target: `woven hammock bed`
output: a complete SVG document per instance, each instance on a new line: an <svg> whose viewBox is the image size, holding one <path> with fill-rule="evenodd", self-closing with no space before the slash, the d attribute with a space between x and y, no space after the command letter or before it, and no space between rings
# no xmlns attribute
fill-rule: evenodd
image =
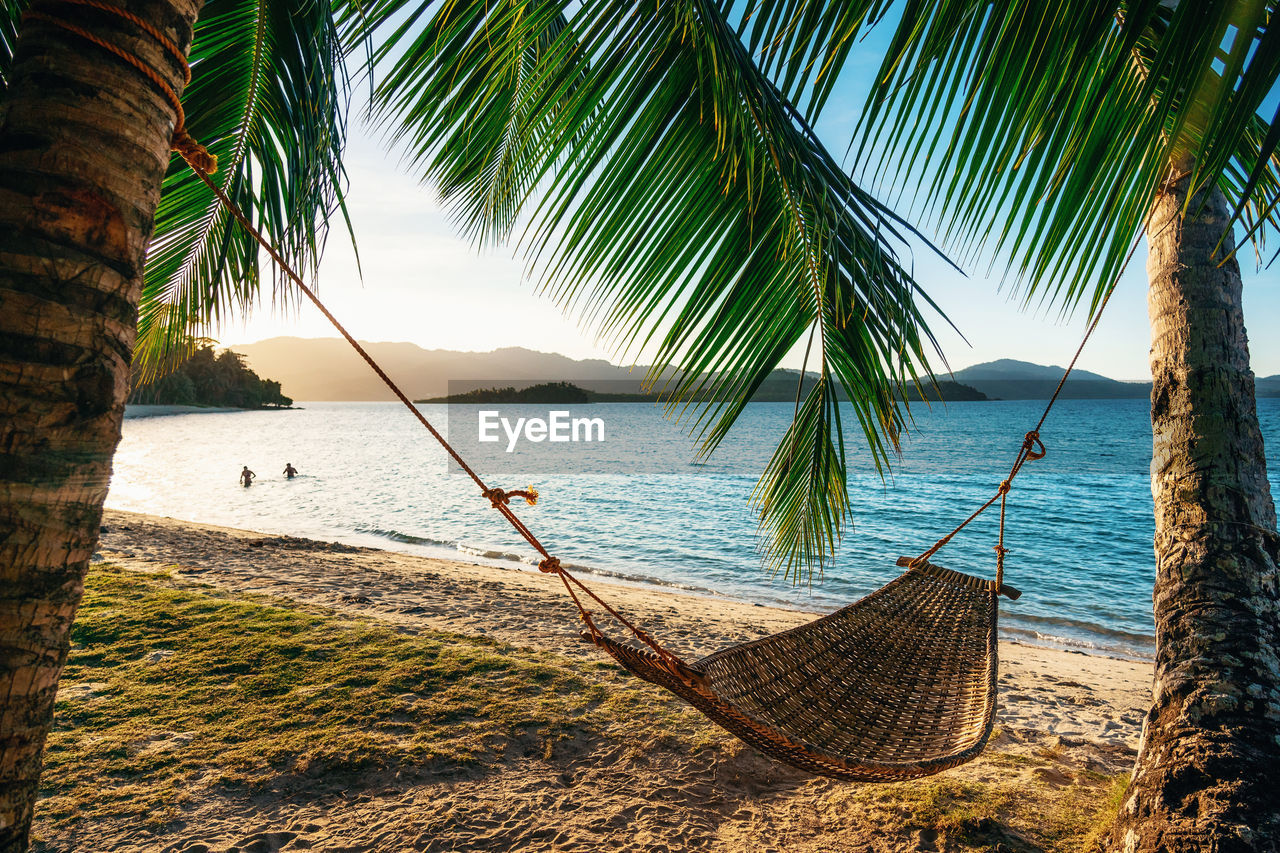
<svg viewBox="0 0 1280 853"><path fill-rule="evenodd" d="M676 666L655 653L603 637L590 638L629 671L678 695L720 726L767 755L804 770L841 780L887 782L929 775L969 761L983 750L993 728L997 685L997 601L1000 593L1016 598L1017 590L924 561L872 594L825 617L778 634L720 651L687 666Z"/></svg>
<svg viewBox="0 0 1280 853"><path fill-rule="evenodd" d="M319 299L299 275L210 176L218 161L186 132L181 101L159 73L136 55L87 31L49 6L25 14L74 33L142 71L172 105L176 118L172 147L301 292L328 320L478 487L482 495L540 555L539 570L558 576L587 628L586 637L629 671L674 693L719 725L767 755L806 771L843 780L885 782L929 775L969 761L982 751L993 728L997 691L997 631L999 595L1017 599L1019 592L1003 584L1006 501L1012 482L1024 463L1046 455L1038 434L1116 286L1113 281L1036 427L1027 434L1010 472L991 498L920 556L897 560L906 571L881 589L829 615L793 629L722 650L690 664L683 661L599 597L560 563L510 508L513 497L535 503L537 491L490 488ZM1001 509L994 579L985 579L939 567L929 559L968 524L998 501ZM61 0L63 5L87 6L120 17L160 44L189 75L185 53L142 19L104 0ZM638 646L617 641L602 633L584 599L588 599L631 632Z"/></svg>

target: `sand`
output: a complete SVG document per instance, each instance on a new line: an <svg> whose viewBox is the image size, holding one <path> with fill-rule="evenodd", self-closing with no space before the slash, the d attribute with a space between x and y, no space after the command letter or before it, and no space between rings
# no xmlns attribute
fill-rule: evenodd
<svg viewBox="0 0 1280 853"><path fill-rule="evenodd" d="M190 414L200 414L223 413L245 411L239 408L167 404L130 404L125 407L124 419L131 419Z"/></svg>
<svg viewBox="0 0 1280 853"><path fill-rule="evenodd" d="M883 838L850 825L863 786L841 784L789 770L744 748L720 764L665 760L659 768L614 767L616 755L575 755L569 764L532 760L495 777L424 780L349 793L339 800L303 797L192 806L183 834L154 849L195 851L303 849L346 850L452 849L465 850L742 850L935 849L930 838ZM489 637L521 646L550 649L576 657L598 659L599 652L578 640L579 623L557 579L531 570L475 565L225 528L110 510L105 517L99 559L146 571L161 567L225 590L261 593L381 620L407 630L436 629ZM1019 773L1027 784L1070 785L1125 771L1132 764L1151 687L1151 664L1006 642L1002 644L998 731L987 754L1051 756L1016 768L1014 760L981 760L937 778L1006 783ZM591 586L682 654L692 657L802 623L813 615L722 598L593 581ZM103 849L153 849L130 846L123 829L102 835ZM537 815L549 809L557 816L555 833L542 832Z"/></svg>

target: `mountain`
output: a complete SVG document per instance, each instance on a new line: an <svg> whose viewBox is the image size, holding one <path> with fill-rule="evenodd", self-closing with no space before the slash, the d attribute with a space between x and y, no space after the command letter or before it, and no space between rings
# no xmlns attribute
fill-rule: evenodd
<svg viewBox="0 0 1280 853"><path fill-rule="evenodd" d="M1010 359L1001 359L972 366L955 372L955 380L975 388L993 399L1049 399L1061 378L1064 367L1048 366ZM1150 382L1123 382L1077 368L1073 370L1060 395L1061 399L1105 399L1150 397Z"/></svg>
<svg viewBox="0 0 1280 853"><path fill-rule="evenodd" d="M623 389L595 387L596 383L630 385L638 392L644 370L631 371L600 359L576 360L562 355L509 346L489 352L465 352L439 349L428 350L411 343L360 342L412 399L442 396L483 387L529 384L541 381L569 381L593 390L612 391ZM325 401L379 401L396 399L345 341L339 338L316 338L279 337L234 347L254 370L279 380L288 394L296 400Z"/></svg>
<svg viewBox="0 0 1280 853"><path fill-rule="evenodd" d="M1255 379L1256 395L1259 397L1280 397L1280 374L1267 377L1260 377Z"/></svg>
<svg viewBox="0 0 1280 853"><path fill-rule="evenodd" d="M600 359L575 360L562 355L512 347L486 352L428 350L411 343L360 342L412 399L436 398L490 388L524 388L535 384L568 382L595 393L633 396L643 393L642 383L647 367L624 368ZM301 401L382 401L395 398L344 340L337 338L308 339L292 337L279 337L233 347L256 372L278 379L289 396ZM754 399L760 401L794 401L800 372L796 370L775 370L761 386ZM942 380L940 400L985 400L980 391L952 382ZM939 399L937 392L928 392L929 399Z"/></svg>

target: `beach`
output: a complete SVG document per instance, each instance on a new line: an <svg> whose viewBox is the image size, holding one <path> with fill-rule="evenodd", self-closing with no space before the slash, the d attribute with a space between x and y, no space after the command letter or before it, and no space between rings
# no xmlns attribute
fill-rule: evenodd
<svg viewBox="0 0 1280 853"><path fill-rule="evenodd" d="M285 603L338 624L356 622L407 637L456 637L521 654L540 654L626 692L626 714L646 714L649 703L674 731L653 735L653 748L630 749L626 730L596 722L542 750L495 748L482 765L398 762L395 769L316 778L294 772L244 790L203 781L185 786L183 800L159 821L118 817L94 822L91 847L75 818L36 824L41 849L218 851L431 849L436 850L922 850L965 849L1054 850L1078 843L1132 765L1151 685L1151 664L1013 643L1002 643L999 714L991 745L979 760L923 781L885 786L848 784L810 776L770 761L715 729L658 690L624 675L579 638L580 624L557 578L524 569L477 565L227 528L119 511L106 512L97 562L126 578L155 579L184 594ZM592 580L592 588L679 653L690 658L803 623L814 614L635 585L607 584ZM61 685L59 718L73 717L94 694L92 660ZM50 752L76 745L75 727L61 725ZM149 733L146 750L176 737L181 751L183 732Z"/></svg>
<svg viewBox="0 0 1280 853"><path fill-rule="evenodd" d="M520 646L552 649L569 656L598 659L599 652L579 639L582 626L559 579L528 569L511 569L426 558L389 551L279 536L118 511L107 511L100 547L101 557L123 567L144 569L177 564L179 572L232 591L277 595L403 626L482 635ZM1070 738L1088 738L1136 748L1153 678L1149 664L1005 641L1000 648L1002 671L1001 724ZM695 659L729 645L755 639L810 621L815 614L757 605L726 598L678 593L640 585L611 584L591 579L591 587L684 658Z"/></svg>
<svg viewBox="0 0 1280 853"><path fill-rule="evenodd" d="M124 419L129 420L141 418L162 417L193 414L222 414L243 411L242 409L226 407L170 404L130 404L125 407Z"/></svg>
<svg viewBox="0 0 1280 853"><path fill-rule="evenodd" d="M1032 403L960 403L916 416L916 431L889 481L880 480L864 450L851 449L849 490L854 501L840 548L812 577L775 578L762 567L751 493L792 411L786 404L750 404L726 447L693 465L694 444L654 406L596 403L588 411L609 424L608 441L507 454L505 443L476 444L475 413L428 405L423 412L449 433L485 481L513 488L531 484L542 494L537 507L520 507L522 517L571 566L589 576L622 579L784 608L824 612L859 598L893 578L898 557L919 554L985 500L1008 468L1007 440L1035 415ZM394 403L308 403L303 408L134 418L126 422L114 465L108 508L490 565L527 566L533 551L488 506L419 424ZM1001 609L1001 630L1008 639L1139 659L1152 658L1153 513L1149 480L1149 414L1143 401L1064 401L1052 458L1023 476L1009 502L1007 581L1026 594ZM998 513L986 513L949 544L938 562L981 575L993 571ZM1101 454L1094 452L1093 430L1104 428L1122 437ZM241 489L236 478L244 465L259 474L253 489ZM288 461L301 472L293 481L279 475Z"/></svg>

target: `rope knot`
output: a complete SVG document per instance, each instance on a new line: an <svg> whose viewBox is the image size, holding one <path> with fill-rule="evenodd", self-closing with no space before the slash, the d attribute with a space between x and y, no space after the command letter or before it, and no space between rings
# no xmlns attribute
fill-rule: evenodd
<svg viewBox="0 0 1280 853"><path fill-rule="evenodd" d="M1011 489L1011 484L1010 480L1006 479L999 484L998 493L1003 496L1008 494Z"/></svg>
<svg viewBox="0 0 1280 853"><path fill-rule="evenodd" d="M190 167L206 174L213 174L218 171L218 155L210 153L208 149L187 132L187 127L180 126L174 129L173 140L168 143Z"/></svg>
<svg viewBox="0 0 1280 853"><path fill-rule="evenodd" d="M171 149L179 154L191 167L207 174L213 174L217 172L218 162L217 156L208 151L206 147L192 137L183 125L179 125L174 131L171 141Z"/></svg>
<svg viewBox="0 0 1280 853"><path fill-rule="evenodd" d="M93 33L78 24L57 15L35 9L29 9L23 14L22 21L40 20L68 31L112 54L148 78L170 104L175 114L175 127L171 140L171 150L176 152L199 174L206 176L217 172L217 158L189 134L185 126L185 114L178 94L171 82L154 67L138 55ZM89 7L132 23L163 47L183 72L183 85L191 82L191 70L184 51L170 38L146 20L127 10L101 0L60 0L65 4Z"/></svg>
<svg viewBox="0 0 1280 853"><path fill-rule="evenodd" d="M496 508L509 503L512 498L523 498L528 505L536 505L539 495L538 491L533 486L529 486L524 489L507 491L501 488L487 488L481 494L490 500L491 504Z"/></svg>
<svg viewBox="0 0 1280 853"><path fill-rule="evenodd" d="M1035 429L1025 434L1023 446L1027 460L1036 460L1044 458L1047 454L1047 450L1042 441L1039 434Z"/></svg>
<svg viewBox="0 0 1280 853"><path fill-rule="evenodd" d="M539 562L538 567L541 572L548 573L561 573L563 570L560 560L554 556L548 556Z"/></svg>

